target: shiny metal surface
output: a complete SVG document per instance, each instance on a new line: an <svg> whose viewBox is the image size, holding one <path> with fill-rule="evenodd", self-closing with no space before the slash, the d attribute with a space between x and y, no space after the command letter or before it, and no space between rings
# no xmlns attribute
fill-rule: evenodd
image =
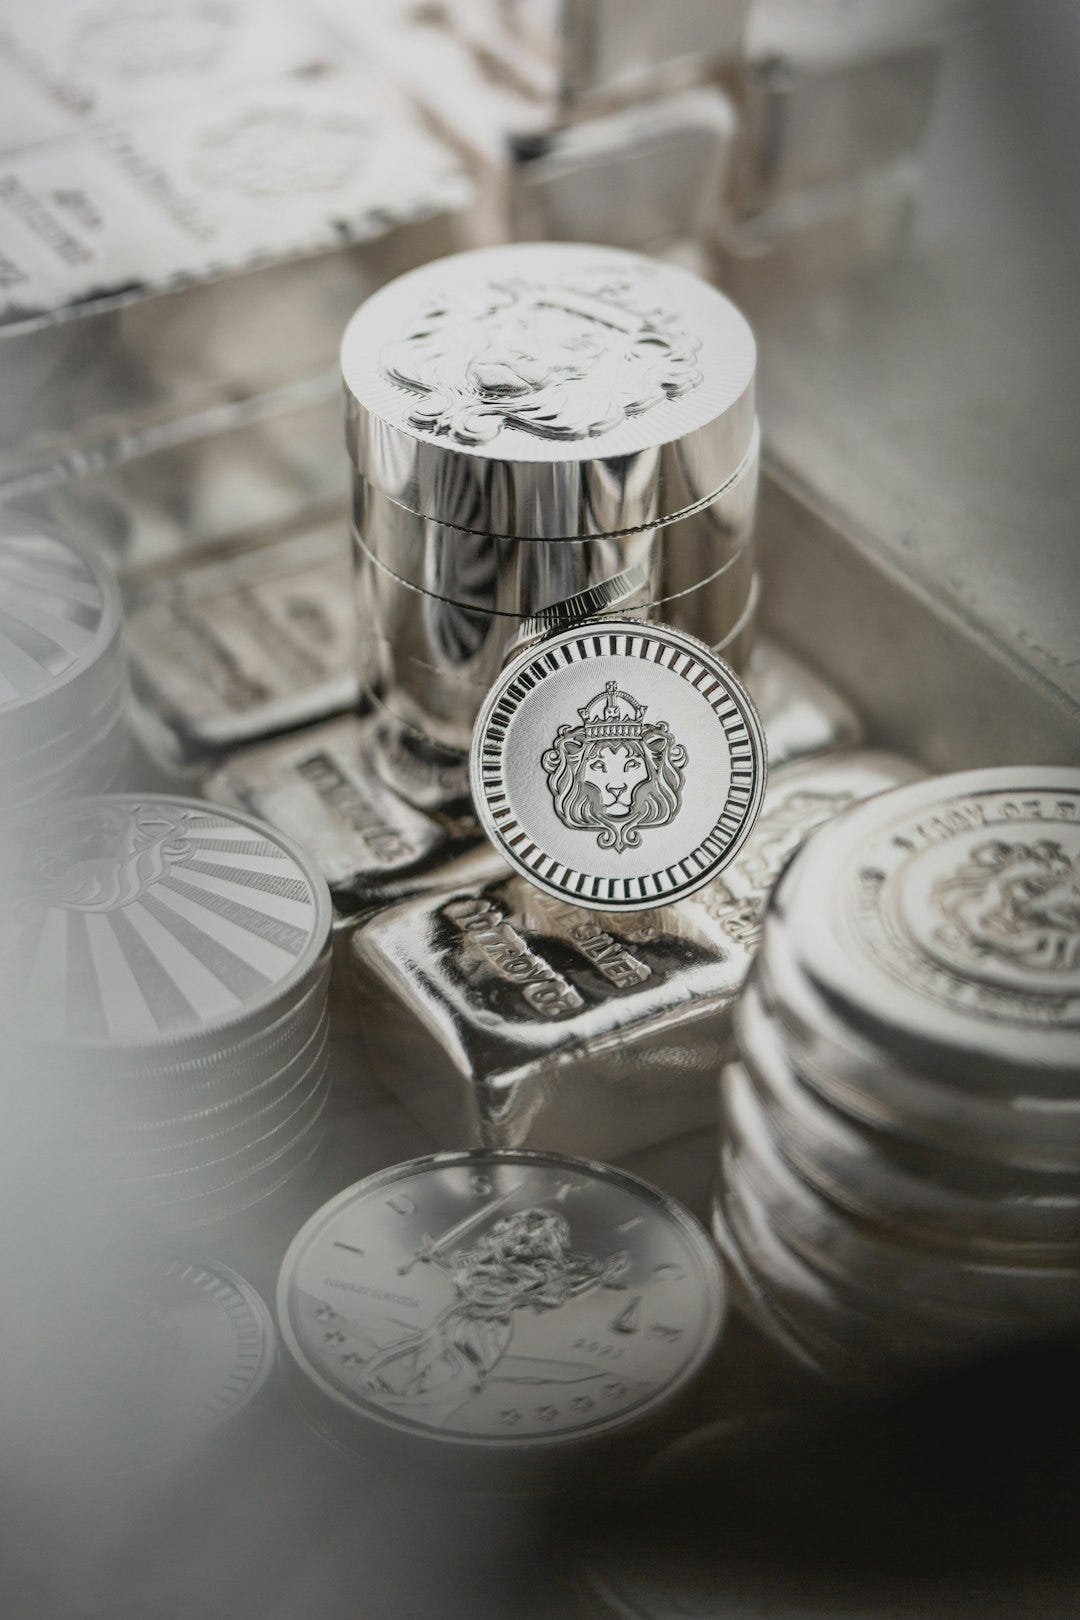
<svg viewBox="0 0 1080 1620"><path fill-rule="evenodd" d="M395 501L435 521L486 534L542 539L578 539L666 522L714 499L740 471L754 436L754 339L739 313L713 289L685 272L610 248L519 244L454 256L405 275L363 303L347 329L342 347L350 454L358 473Z"/></svg>
<svg viewBox="0 0 1080 1620"><path fill-rule="evenodd" d="M481 872L495 861L473 817L461 812L426 813L401 796L400 783L409 785L413 801L433 796L441 803L460 802L467 783L462 772L437 756L429 758L392 737L384 739L384 724L378 715L342 718L234 754L212 779L206 790L225 803L242 805L304 843L330 887L338 921L411 894L436 882L442 867L450 863L445 882L454 882L454 861L463 860L466 877L476 863Z"/></svg>
<svg viewBox="0 0 1080 1620"><path fill-rule="evenodd" d="M445 748L466 753L482 703L531 617L515 618L453 603L407 586L379 565L354 533L357 616L360 627L360 687L401 722ZM752 605L754 582L752 546L745 547L712 576L678 596L626 610L636 619L675 625L689 633L716 634L720 643L739 634Z"/></svg>
<svg viewBox="0 0 1080 1620"><path fill-rule="evenodd" d="M82 542L106 559L125 585L147 573L205 559L218 547L303 520L308 515L342 508L347 498L347 464L340 447L340 379L326 372L249 400L227 402L83 454L77 447L9 482L11 504L55 532L79 535Z"/></svg>
<svg viewBox="0 0 1080 1620"><path fill-rule="evenodd" d="M742 994L736 1033L743 1066L778 1150L807 1185L837 1208L896 1237L937 1248L945 1241L968 1245L974 1253L1035 1259L1076 1254L1080 1240L1080 1178L1075 1173L975 1158L960 1142L952 1150L879 1125L876 1129L845 1112L814 1086L812 1068L801 1079L793 1064L800 1062L797 1048L788 1044L781 1018L769 1005L759 975L752 975Z"/></svg>
<svg viewBox="0 0 1080 1620"><path fill-rule="evenodd" d="M762 815L738 859L717 882L676 904L639 914L585 913L515 877L494 876L474 885L446 880L444 894L419 896L361 924L352 943L363 1035L371 1072L396 1092L439 1141L568 1148L571 1144L609 1158L715 1121L717 1068L731 1050L731 1010L756 948L765 898L785 859L814 827L853 801L911 778L917 767L888 756L852 752L790 767L772 775Z"/></svg>
<svg viewBox="0 0 1080 1620"><path fill-rule="evenodd" d="M766 752L759 719L737 677L703 645L664 626L639 627L632 622L606 618L601 624L560 631L511 661L488 696L477 720L469 765L476 812L489 837L511 865L544 889L577 905L603 909L642 909L664 904L706 884L734 859L754 826L765 788Z"/></svg>
<svg viewBox="0 0 1080 1620"><path fill-rule="evenodd" d="M956 1083L978 1095L1002 1086L1065 1101L1074 1095L1080 1002L1080 772L1068 769L1003 767L933 779L854 813L816 842L813 861L804 862L784 887L784 928L801 963L810 963L811 979L857 1030L890 1047L902 1061L936 1070L942 1062L957 1063Z"/></svg>
<svg viewBox="0 0 1080 1620"><path fill-rule="evenodd" d="M27 1039L53 1054L109 1074L210 1060L304 1004L305 993L323 974L330 924L329 895L308 857L260 822L206 803L142 795L105 797L55 807L24 835L18 850L12 909L4 914L5 1012Z"/></svg>
<svg viewBox="0 0 1080 1620"><path fill-rule="evenodd" d="M508 236L519 241L599 242L638 251L658 251L674 243L695 241L709 234L721 209L738 120L731 98L713 86L685 91L593 118L520 143L520 150L511 153L504 181Z"/></svg>
<svg viewBox="0 0 1080 1620"><path fill-rule="evenodd" d="M359 476L353 484L353 526L363 545L383 567L409 585L463 606L520 617L538 611L630 567L638 566L647 574L649 599L657 601L691 588L729 563L751 540L757 489L757 432L741 474L717 500L688 518L622 535L552 542L489 536L429 521L392 501Z"/></svg>
<svg viewBox="0 0 1080 1620"><path fill-rule="evenodd" d="M790 50L750 57L743 68L739 136L732 166L732 204L736 218L760 214L798 196L879 173L915 153L925 133L933 105L941 53L935 44L920 44L878 55L801 60Z"/></svg>
<svg viewBox="0 0 1080 1620"><path fill-rule="evenodd" d="M20 273L0 318L4 386L0 392L0 479L109 443L124 433L311 376L332 363L343 322L363 294L410 263L457 245L455 229L471 190L454 158L418 128L371 75L346 66L312 76L278 77L253 88L150 111L8 154L0 163L8 196L23 200L12 212L8 254ZM74 186L85 199L84 216L64 209L55 198ZM27 229L18 208L39 220L39 232ZM161 178L156 189L139 180L150 171ZM65 387L49 386L62 373Z"/></svg>
<svg viewBox="0 0 1080 1620"><path fill-rule="evenodd" d="M749 690L762 719L768 743L770 769L775 771L800 759L843 748L857 746L863 739L863 727L855 708L815 671L770 638L760 638L747 663L741 666Z"/></svg>
<svg viewBox="0 0 1080 1620"><path fill-rule="evenodd" d="M154 578L130 592L125 631L134 689L173 732L177 759L205 757L346 709L356 702L355 619L352 603L348 539L340 513L279 540Z"/></svg>
<svg viewBox="0 0 1080 1620"><path fill-rule="evenodd" d="M302 1227L284 1258L279 1279L278 1312L285 1351L339 1429L366 1425L455 1447L476 1447L511 1456L602 1438L648 1417L697 1373L720 1333L725 1305L722 1275L704 1234L683 1210L647 1184L609 1167L560 1155L478 1152L440 1155L391 1168L346 1190Z"/></svg>

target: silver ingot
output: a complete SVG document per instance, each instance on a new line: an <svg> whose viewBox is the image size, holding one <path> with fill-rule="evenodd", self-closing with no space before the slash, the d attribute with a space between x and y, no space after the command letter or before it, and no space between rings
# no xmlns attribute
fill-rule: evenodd
<svg viewBox="0 0 1080 1620"><path fill-rule="evenodd" d="M704 1233L680 1207L638 1179L592 1162L550 1154L470 1152L438 1155L385 1170L346 1190L313 1216L295 1237L283 1261L278 1285L278 1317L291 1382L302 1402L347 1443L415 1461L417 1446L452 1468L530 1468L622 1435L653 1418L700 1369L716 1342L726 1313L722 1273Z"/></svg>
<svg viewBox="0 0 1080 1620"><path fill-rule="evenodd" d="M720 293L688 273L613 248L522 243L456 255L405 275L367 300L349 323L342 345L349 450L358 474L393 500L428 519L490 536L575 541L669 522L713 501L740 473L753 445L755 345L746 321Z"/></svg>
<svg viewBox="0 0 1080 1620"><path fill-rule="evenodd" d="M913 785L854 811L815 841L814 852L789 872L782 898L783 933L804 975L856 1035L893 1054L899 1066L937 1080L945 1070L961 1098L1040 1098L1049 1109L1076 1110L1076 1071L1080 1018L1080 771L1070 767L1010 767L960 773Z"/></svg>
<svg viewBox="0 0 1080 1620"><path fill-rule="evenodd" d="M760 638L745 665L728 656L728 661L740 669L766 729L771 772L815 755L858 746L863 736L862 724L853 706L816 672L772 639Z"/></svg>
<svg viewBox="0 0 1080 1620"><path fill-rule="evenodd" d="M348 708L356 702L355 637L348 544L340 515L287 537L154 579L132 593L125 629L135 691L150 705L173 739L172 755L179 761L198 760Z"/></svg>
<svg viewBox="0 0 1080 1620"><path fill-rule="evenodd" d="M515 240L593 242L652 252L708 237L724 205L724 189L737 126L736 110L730 98L716 86L687 90L515 141L510 137L505 187L508 235Z"/></svg>
<svg viewBox="0 0 1080 1620"><path fill-rule="evenodd" d="M440 1144L528 1145L582 1151L608 1159L714 1122L716 1074L732 1050L731 1014L757 945L767 893L786 859L814 828L858 799L911 779L917 768L892 756L852 752L787 768L771 776L762 816L736 861L713 883L675 904L639 914L586 913L513 875L466 886L449 871L439 874L441 892L416 897L362 923L353 940L361 1032L370 1071L390 1087Z"/></svg>
<svg viewBox="0 0 1080 1620"><path fill-rule="evenodd" d="M468 807L467 760L443 755L377 712L360 717L349 716L237 752L210 780L206 791L225 803L241 805L304 844L331 889L337 922L423 890L449 862L446 882L453 883L454 862L461 859L463 881L473 871L487 875L500 868ZM431 803L431 811L416 806Z"/></svg>
<svg viewBox="0 0 1080 1620"><path fill-rule="evenodd" d="M127 679L121 642L121 607L118 587L107 569L72 543L20 522L12 513L0 531L0 755L4 763L0 809L6 812L96 786L111 787L126 758Z"/></svg>
<svg viewBox="0 0 1080 1620"><path fill-rule="evenodd" d="M380 80L345 67L306 76L253 77L241 88L143 110L124 123L109 122L7 154L4 170L41 227L6 244L16 274L0 309L0 479L53 480L88 457L118 459L129 435L287 386L331 366L345 321L361 296L401 270L455 246L473 189L455 156L424 132ZM69 189L86 199L80 212L56 202ZM138 178L152 171L161 185L147 188ZM46 244L63 239L63 255Z"/></svg>
<svg viewBox="0 0 1080 1620"><path fill-rule="evenodd" d="M753 828L765 789L766 744L755 709L735 674L702 643L662 626L607 619L552 635L512 660L488 695L475 726L469 771L478 818L497 849L516 870L548 892L577 905L607 910L639 910L666 904L703 886L734 860Z"/></svg>

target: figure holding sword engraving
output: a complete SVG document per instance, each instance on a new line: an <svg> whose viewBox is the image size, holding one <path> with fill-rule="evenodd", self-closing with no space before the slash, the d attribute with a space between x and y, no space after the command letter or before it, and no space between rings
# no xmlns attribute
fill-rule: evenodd
<svg viewBox="0 0 1080 1620"><path fill-rule="evenodd" d="M552 1311L594 1287L622 1289L630 1258L621 1251L603 1261L570 1249L570 1227L564 1216L550 1209L529 1208L502 1215L468 1247L453 1247L462 1238L483 1224L519 1190L514 1187L443 1233L438 1239L426 1238L399 1272L403 1276L417 1264L434 1264L447 1273L456 1297L429 1326L385 1346L367 1360L361 1374L363 1385L383 1403L456 1405L481 1391L509 1348L513 1334L513 1312L530 1306L535 1311Z"/></svg>

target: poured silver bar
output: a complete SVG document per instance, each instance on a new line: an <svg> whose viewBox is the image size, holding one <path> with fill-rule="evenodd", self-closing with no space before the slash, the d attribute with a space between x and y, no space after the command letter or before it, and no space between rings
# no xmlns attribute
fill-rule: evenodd
<svg viewBox="0 0 1080 1620"><path fill-rule="evenodd" d="M113 454L84 457L77 451L8 486L19 509L64 532L76 534L109 562L124 581L183 562L204 560L219 544L284 528L317 510L340 506L347 496L346 469L340 446L340 382L334 374L322 374L253 400L224 405L124 441Z"/></svg>
<svg viewBox="0 0 1080 1620"><path fill-rule="evenodd" d="M919 774L915 766L891 756L853 753L786 768L772 776L761 818L737 860L715 883L675 905L643 913L592 913L543 894L519 877L507 876L410 900L363 922L352 941L362 1030L373 1075L392 1088L439 1142L553 1146L574 1141L579 1152L611 1157L710 1122L715 1116L716 1076L731 1039L730 1012L751 961L765 896L783 861L811 829L849 803Z"/></svg>
<svg viewBox="0 0 1080 1620"><path fill-rule="evenodd" d="M419 129L371 76L333 69L314 77L280 77L243 92L148 112L9 154L0 161L0 220L8 265L0 323L0 479L79 448L86 450L164 420L278 387L330 367L345 320L360 296L409 265L456 245L455 230L472 191L455 158Z"/></svg>
<svg viewBox="0 0 1080 1620"><path fill-rule="evenodd" d="M770 638L759 639L744 670L744 679L766 728L770 767L774 771L806 757L859 745L863 737L862 723L854 709L841 695L809 667Z"/></svg>
<svg viewBox="0 0 1080 1620"><path fill-rule="evenodd" d="M340 712L356 702L355 633L348 541L341 513L284 538L152 579L129 594L126 634L134 690L172 731L176 760L207 759L225 750Z"/></svg>
<svg viewBox="0 0 1080 1620"><path fill-rule="evenodd" d="M276 827L301 840L330 886L337 923L440 883L445 886L481 874L478 881L504 868L483 839L473 815L461 810L426 813L407 802L380 772L385 722L378 714L343 717L236 753L207 784L207 794L220 802L247 807ZM461 803L467 788L467 766L448 767L434 752L427 767L427 787L440 804ZM413 778L423 773L423 755L412 755Z"/></svg>
<svg viewBox="0 0 1080 1620"><path fill-rule="evenodd" d="M691 90L509 143L502 187L507 232L514 240L595 241L646 251L697 239L710 230L721 208L736 129L736 112L730 97L714 86Z"/></svg>

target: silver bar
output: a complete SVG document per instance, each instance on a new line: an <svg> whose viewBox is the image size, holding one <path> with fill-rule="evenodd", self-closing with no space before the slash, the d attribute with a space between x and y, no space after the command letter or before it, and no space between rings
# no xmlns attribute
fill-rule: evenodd
<svg viewBox="0 0 1080 1620"><path fill-rule="evenodd" d="M918 775L917 767L889 756L851 753L789 767L771 777L765 809L742 854L717 882L674 906L639 914L590 913L545 896L517 876L449 887L384 911L360 926L352 942L362 1027L372 1074L391 1087L438 1141L558 1147L609 1158L714 1120L717 1067L731 1046L730 1013L756 946L765 894L784 861L810 829L855 800Z"/></svg>
<svg viewBox="0 0 1080 1620"><path fill-rule="evenodd" d="M276 388L334 365L341 329L360 298L401 269L451 248L472 190L452 154L418 129L370 76L333 69L314 78L283 76L246 90L135 116L12 153L0 160L0 219L9 265L0 321L0 480L183 414ZM62 368L67 386L50 385Z"/></svg>
<svg viewBox="0 0 1080 1620"><path fill-rule="evenodd" d="M358 698L348 542L342 513L279 540L155 578L130 594L125 628L133 685L138 696L151 705L172 733L174 760L209 760L224 751L352 707Z"/></svg>

